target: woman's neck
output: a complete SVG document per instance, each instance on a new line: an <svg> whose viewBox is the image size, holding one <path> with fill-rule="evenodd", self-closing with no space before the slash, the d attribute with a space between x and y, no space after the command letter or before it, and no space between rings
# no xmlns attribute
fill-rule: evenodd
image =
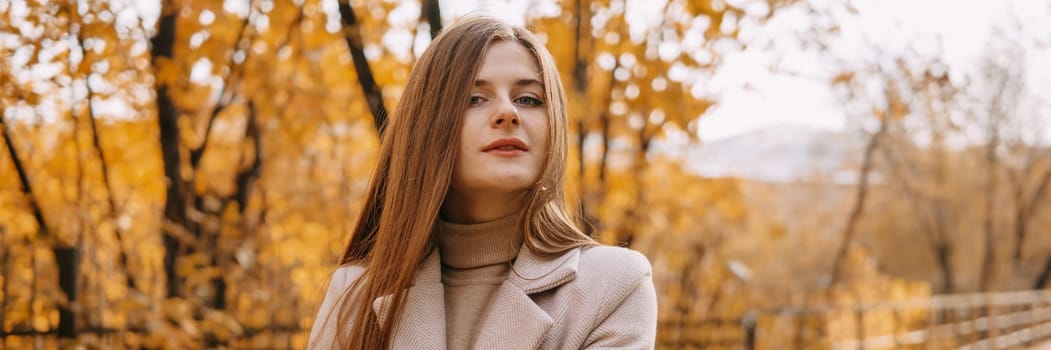
<svg viewBox="0 0 1051 350"><path fill-rule="evenodd" d="M466 270L503 264L514 260L524 240L523 230L518 221L517 216L513 214L486 222L471 224L462 224L452 223L442 220L438 220L436 229L443 267ZM471 276L478 277L476 273L467 273ZM474 271L483 274L488 272Z"/></svg>
<svg viewBox="0 0 1051 350"><path fill-rule="evenodd" d="M478 192L466 193L450 190L441 209L441 215L444 220L452 223L467 224L486 222L505 217L522 209L528 190L515 193L498 193Z"/></svg>

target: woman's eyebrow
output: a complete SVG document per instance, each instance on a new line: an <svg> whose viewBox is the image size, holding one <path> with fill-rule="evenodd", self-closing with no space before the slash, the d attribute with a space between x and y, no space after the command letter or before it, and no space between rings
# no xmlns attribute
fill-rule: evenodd
<svg viewBox="0 0 1051 350"><path fill-rule="evenodd" d="M513 85L517 87L526 86L534 86L538 88L543 89L545 85L537 79L529 78L517 79ZM477 79L474 85L477 87L492 86L493 84L487 80L481 79Z"/></svg>

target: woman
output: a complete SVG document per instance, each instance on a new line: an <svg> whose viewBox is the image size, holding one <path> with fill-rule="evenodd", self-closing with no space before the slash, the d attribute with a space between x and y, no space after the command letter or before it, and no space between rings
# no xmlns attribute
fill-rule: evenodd
<svg viewBox="0 0 1051 350"><path fill-rule="evenodd" d="M639 253L621 248L601 246L581 232L567 212L563 188L567 147L565 94L550 54L532 33L489 18L471 18L444 30L417 62L382 141L380 157L362 213L331 282L312 329L309 344L311 349L505 349L652 348L655 340L656 300L648 261Z"/></svg>

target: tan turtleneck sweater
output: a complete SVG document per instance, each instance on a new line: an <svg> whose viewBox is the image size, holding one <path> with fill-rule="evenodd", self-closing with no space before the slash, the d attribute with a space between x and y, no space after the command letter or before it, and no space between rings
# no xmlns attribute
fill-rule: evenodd
<svg viewBox="0 0 1051 350"><path fill-rule="evenodd" d="M477 337L494 294L505 280L522 244L524 237L521 227L517 225L517 213L491 221L475 224L455 224L439 219L437 226L442 269L442 278L446 315L446 333L448 349L469 349Z"/></svg>

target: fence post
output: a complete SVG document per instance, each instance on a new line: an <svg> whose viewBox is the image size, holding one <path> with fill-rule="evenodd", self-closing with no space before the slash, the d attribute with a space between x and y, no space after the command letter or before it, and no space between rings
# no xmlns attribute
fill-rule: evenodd
<svg viewBox="0 0 1051 350"><path fill-rule="evenodd" d="M745 339L745 349L751 350L755 350L755 336L759 315L755 310L750 310L745 313L741 320L741 324L744 329L746 338Z"/></svg>
<svg viewBox="0 0 1051 350"><path fill-rule="evenodd" d="M796 345L795 349L804 349L804 333L805 323L802 317L805 317L804 313L793 310L791 313L795 315L796 320L796 324L795 339Z"/></svg>
<svg viewBox="0 0 1051 350"><path fill-rule="evenodd" d="M990 344L988 348L996 349L998 347L999 329L999 323L997 319L998 315L998 311L995 299L991 293L986 296L987 320L987 344Z"/></svg>
<svg viewBox="0 0 1051 350"><path fill-rule="evenodd" d="M7 303L10 298L8 291L8 270L10 265L9 261L10 259L9 252L10 243L6 242L6 229L0 225L0 255L0 262L4 262L0 268L0 280L2 280L2 284L0 284L0 294L3 294L3 298L0 302L0 349L7 349L6 342L6 334L4 330L4 326L6 318Z"/></svg>
<svg viewBox="0 0 1051 350"><path fill-rule="evenodd" d="M927 312L928 310L928 318L926 326L926 336L924 340L926 344L925 349L935 349L934 345L936 338L934 332L936 328L935 326L936 320L936 310L935 303L933 301L928 304Z"/></svg>
<svg viewBox="0 0 1051 350"><path fill-rule="evenodd" d="M855 321L856 327L855 329L857 341L857 349L864 350L865 348L864 315L863 316L864 307L859 305L854 307L855 313Z"/></svg>
<svg viewBox="0 0 1051 350"><path fill-rule="evenodd" d="M1034 339L1035 335L1034 322L1034 314L1038 309L1036 298L1034 297L1023 307L1027 308L1025 315L1024 313L1026 319L1024 323L1025 330L1022 336L1024 341L1023 345L1027 347L1034 345L1036 343Z"/></svg>
<svg viewBox="0 0 1051 350"><path fill-rule="evenodd" d="M894 325L892 328L893 339L894 345L894 349L897 350L901 349L902 345L899 335L905 327L903 327L902 322L901 311L900 306L892 306Z"/></svg>
<svg viewBox="0 0 1051 350"><path fill-rule="evenodd" d="M1037 332L1035 336L1035 340L1039 342L1045 340L1048 334L1047 330L1049 326L1048 321L1045 317L1041 316L1038 322ZM1042 309L1045 307L1051 306L1049 296L1046 292L1048 291L1041 291L1038 301L1039 308Z"/></svg>
<svg viewBox="0 0 1051 350"><path fill-rule="evenodd" d="M977 325L977 320L980 316L980 309L978 300L972 297L973 298L968 298L968 303L967 305L970 316L970 324L971 322L970 332L968 340L968 343L973 345L977 343L979 334L980 334Z"/></svg>
<svg viewBox="0 0 1051 350"><path fill-rule="evenodd" d="M60 288L67 298L67 302L64 306L60 307L60 313L58 329L58 336L61 338L76 338L76 316L75 307L77 299L76 282L77 281L79 260L77 247L57 247L53 249L56 261L59 268L59 280Z"/></svg>

